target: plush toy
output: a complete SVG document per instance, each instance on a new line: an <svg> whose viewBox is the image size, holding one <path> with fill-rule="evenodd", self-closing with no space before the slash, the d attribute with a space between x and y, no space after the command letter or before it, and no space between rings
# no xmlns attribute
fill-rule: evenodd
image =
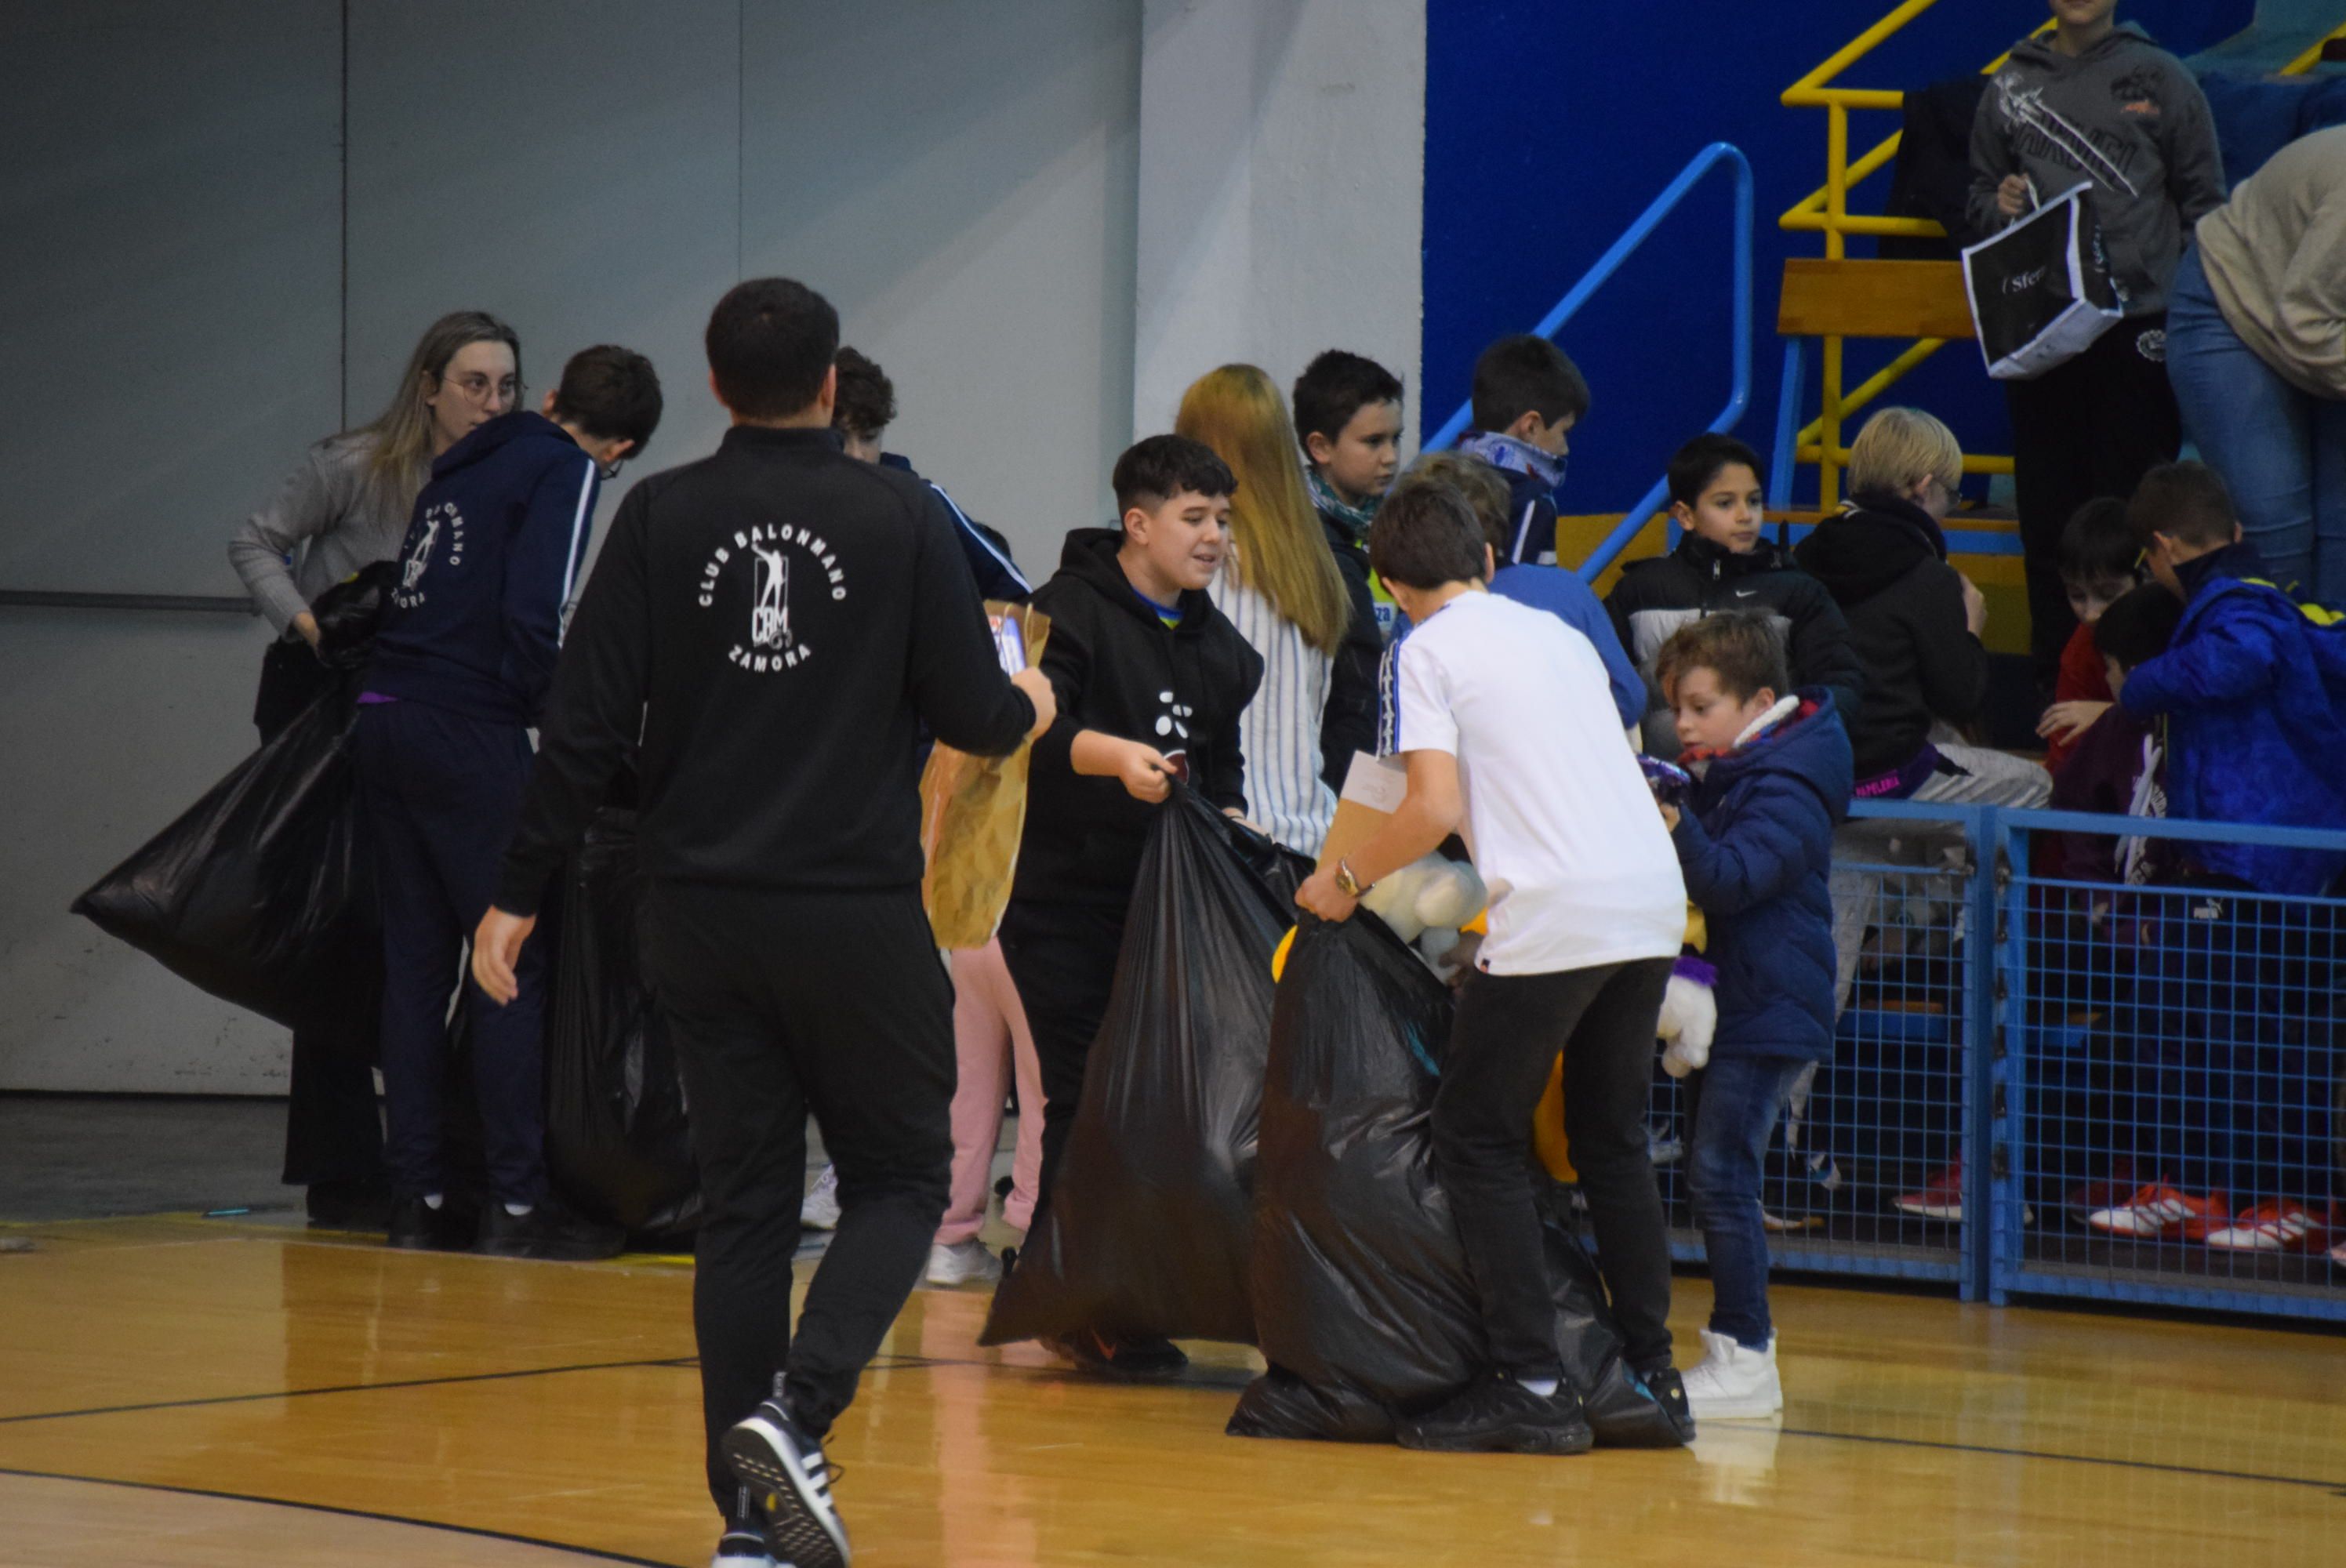
<svg viewBox="0 0 2346 1568"><path fill-rule="evenodd" d="M1658 1027L1658 1037L1666 1044L1661 1064L1672 1077L1681 1078L1706 1066L1717 1023L1714 967L1694 952L1681 952L1668 982ZM1690 908L1690 930L1700 923L1700 912Z"/></svg>
<svg viewBox="0 0 2346 1568"><path fill-rule="evenodd" d="M1432 853L1384 877L1364 893L1361 904L1378 915L1402 940L1414 944L1430 932L1447 932L1454 942L1460 930L1484 907L1488 896L1484 885L1471 865Z"/></svg>

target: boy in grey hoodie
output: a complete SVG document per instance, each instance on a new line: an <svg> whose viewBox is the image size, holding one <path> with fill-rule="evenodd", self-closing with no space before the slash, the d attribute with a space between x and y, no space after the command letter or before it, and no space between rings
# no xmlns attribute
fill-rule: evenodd
<svg viewBox="0 0 2346 1568"><path fill-rule="evenodd" d="M2179 60L2114 20L2116 0L2049 0L2056 28L2049 37L2023 39L1994 79L1974 122L1969 214L1975 236L1995 233L2036 206L2085 181L2113 275L2124 295L2126 318L2084 352L2032 381L2005 383L2013 423L2019 523L2025 554L2033 648L2039 683L2049 690L2063 647L2076 626L2059 574L2059 540L2066 520L2090 499L2129 496L2144 472L2176 456L2180 442L2179 420L2165 366L2167 296L2192 223L2224 202L2225 189L2213 120L2198 85Z"/></svg>

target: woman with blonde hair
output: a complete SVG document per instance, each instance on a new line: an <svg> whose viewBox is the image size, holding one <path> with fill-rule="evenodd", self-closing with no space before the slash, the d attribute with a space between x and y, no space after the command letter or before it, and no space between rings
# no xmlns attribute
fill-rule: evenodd
<svg viewBox="0 0 2346 1568"><path fill-rule="evenodd" d="M514 409L520 389L519 342L512 327L482 311L458 311L434 321L415 344L389 404L373 421L314 444L270 503L249 518L228 545L230 561L277 636L265 654L253 718L264 744L289 725L334 678L317 653L320 633L310 601L363 567L397 557L433 460L479 424ZM314 1224L382 1229L387 1218L388 1200L372 1071L365 1052L347 1042L297 1030L293 1042L284 1182L307 1187L307 1213ZM353 1001L352 1035L371 1033L364 1003Z"/></svg>
<svg viewBox="0 0 2346 1568"><path fill-rule="evenodd" d="M1230 363L1200 377L1183 395L1174 432L1207 445L1230 468L1238 482L1230 511L1231 558L1209 588L1212 599L1264 660L1265 670L1256 697L1240 719L1246 796L1253 820L1287 848L1316 858L1334 811L1335 795L1323 779L1321 737L1331 684L1333 661L1352 622L1352 603L1304 479L1296 435L1282 396L1268 374L1255 366Z"/></svg>

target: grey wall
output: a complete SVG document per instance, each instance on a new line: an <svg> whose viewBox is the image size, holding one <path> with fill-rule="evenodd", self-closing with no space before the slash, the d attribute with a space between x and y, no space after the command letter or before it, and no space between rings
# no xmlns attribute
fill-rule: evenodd
<svg viewBox="0 0 2346 1568"><path fill-rule="evenodd" d="M484 307L515 321L538 392L578 347L616 340L652 355L669 399L649 467L706 453L723 428L698 348L708 307L740 276L783 270L821 287L841 306L848 334L895 377L903 416L892 442L1046 571L1064 529L1104 514L1107 463L1129 437L1140 0L0 0L0 589L232 595L224 541L314 440L379 409L421 327L446 309ZM0 620L0 1088L279 1090L284 1045L274 1028L217 1004L63 912L72 895L183 808L244 754L260 628L238 616L13 607Z"/></svg>

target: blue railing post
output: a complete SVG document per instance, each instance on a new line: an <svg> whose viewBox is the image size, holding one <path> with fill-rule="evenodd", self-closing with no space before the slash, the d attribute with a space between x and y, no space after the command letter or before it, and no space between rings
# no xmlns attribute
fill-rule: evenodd
<svg viewBox="0 0 2346 1568"><path fill-rule="evenodd" d="M1644 242L1706 174L1725 162L1734 174L1732 382L1728 403L1707 428L1715 432L1731 429L1749 405L1753 317L1754 179L1748 158L1734 145L1719 141L1705 148L1692 159L1531 331L1537 336L1553 338ZM1667 489L1666 484L1658 484L1579 569L1585 580L1597 576L1646 524ZM1423 452L1440 451L1455 442L1471 422L1471 400L1463 403L1423 445Z"/></svg>
<svg viewBox="0 0 2346 1568"><path fill-rule="evenodd" d="M1767 502L1769 511L1778 518L1780 530L1784 527L1783 518L1790 508L1794 470L1796 465L1799 418L1804 390L1805 361L1802 339L1792 337L1785 340L1785 356L1780 383L1777 429L1770 459L1770 483ZM1779 541L1789 545L1789 537Z"/></svg>

